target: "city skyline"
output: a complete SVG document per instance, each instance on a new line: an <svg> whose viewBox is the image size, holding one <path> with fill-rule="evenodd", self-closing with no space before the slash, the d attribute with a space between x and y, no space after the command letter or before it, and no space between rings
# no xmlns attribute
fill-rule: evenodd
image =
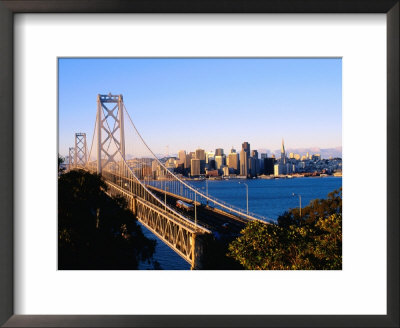
<svg viewBox="0 0 400 328"><path fill-rule="evenodd" d="M292 153L301 155L302 156L308 153L313 154L321 154L321 158L326 159L330 157L342 157L342 146L331 148L324 148L313 147L305 148L296 148L286 147L286 154ZM241 149L238 144L227 148L218 147L214 149L207 149L203 147L199 146L191 149L180 149L176 152L162 153L156 153L158 158L165 157L175 157L179 158L179 152L182 151L191 152L196 150L201 149L207 152L215 151L217 149L222 149L224 152L224 154L229 154L232 148L237 151ZM263 154L268 154L268 156L274 155L275 157L279 158L282 150L278 149L272 150L264 148L257 149L259 157Z"/></svg>
<svg viewBox="0 0 400 328"><path fill-rule="evenodd" d="M280 148L282 136L289 149L312 148L328 149L341 148L341 59L75 59L59 59L59 152L65 156L73 144L75 132L85 132L90 146L96 112L96 98L98 93L105 94L110 92L124 95L124 102L138 129L154 152L158 154L177 154L180 149L194 150L200 147L206 150L222 148L227 152L233 146L238 147L245 138L260 152L267 150L273 153ZM81 78L72 80L77 74Z"/></svg>
<svg viewBox="0 0 400 328"><path fill-rule="evenodd" d="M303 155L296 153L286 151L284 141L282 138L280 152L280 156L270 155L251 148L250 142L244 141L239 149L233 148L227 151L221 148L209 151L199 148L190 151L180 150L177 156L165 156L159 159L164 162L166 169L186 177L209 177L214 178L223 176L224 177L234 178L238 177L255 178L259 176L276 176L280 177L295 174L330 175L334 174L341 175L341 156L332 156L325 158L319 153L307 152ZM151 179L164 179L164 174L159 164L156 160L152 159L151 170ZM151 166L145 163L139 158L132 157L128 155L130 165L138 166L139 170L137 174L141 175L144 166Z"/></svg>

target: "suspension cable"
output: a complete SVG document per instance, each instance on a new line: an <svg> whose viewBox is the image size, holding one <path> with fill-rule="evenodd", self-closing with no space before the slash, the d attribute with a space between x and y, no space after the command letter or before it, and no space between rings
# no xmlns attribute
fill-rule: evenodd
<svg viewBox="0 0 400 328"><path fill-rule="evenodd" d="M125 164L129 171L133 176L136 181L144 188L146 192L152 196L158 203L164 207L165 207L164 203L149 190L146 186L146 185L141 182L136 176L129 166L126 162L125 158L123 157L121 152L119 148L116 144L114 138L111 138L113 141L118 150L119 154L121 155L122 161ZM202 226L198 224L193 222L176 211L168 206L166 206L167 209L181 219L183 219L185 223L190 224L190 225L209 233L211 233L211 231ZM107 126L110 130L110 127L107 121L106 119L106 121ZM104 115L104 110L103 113Z"/></svg>
<svg viewBox="0 0 400 328"><path fill-rule="evenodd" d="M123 106L128 117L131 123L137 134L143 143L157 161L157 162L177 180L188 188L202 197L228 210L247 218L251 220L255 220L260 221L264 223L267 223L268 218L258 215L256 215L262 218L262 219L252 216L248 215L243 212L232 207L224 204L220 201L205 195L180 179L172 172L168 170L165 166L157 157L144 140L137 129L130 116L123 102Z"/></svg>

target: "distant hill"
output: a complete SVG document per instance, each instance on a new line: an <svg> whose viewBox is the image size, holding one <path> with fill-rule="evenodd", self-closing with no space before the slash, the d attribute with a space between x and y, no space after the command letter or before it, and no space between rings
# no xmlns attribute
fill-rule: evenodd
<svg viewBox="0 0 400 328"><path fill-rule="evenodd" d="M342 157L342 146L338 146L340 147L330 148L321 148L317 147L303 148L287 148L286 151L287 155L292 152L296 154L305 155L308 151L310 155L315 154L320 154L322 159L323 158L336 157ZM258 154L264 153L268 153L268 155L272 155L273 153L276 157L280 157L280 149L279 149L272 151L268 149L258 149Z"/></svg>

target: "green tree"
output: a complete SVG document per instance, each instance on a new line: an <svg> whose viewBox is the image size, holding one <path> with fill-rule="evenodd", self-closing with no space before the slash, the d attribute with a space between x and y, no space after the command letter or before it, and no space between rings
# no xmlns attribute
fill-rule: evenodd
<svg viewBox="0 0 400 328"><path fill-rule="evenodd" d="M279 270L342 269L342 240L341 189L329 194L327 199L323 200L316 199L301 211L305 214L300 218L298 209L294 209L281 216L278 220L278 224L266 224L259 222L249 222L241 232L241 236L229 245L228 256L232 257L247 269L256 270Z"/></svg>
<svg viewBox="0 0 400 328"><path fill-rule="evenodd" d="M58 155L58 171L59 173L63 173L65 170L65 168L61 166L65 161L65 158L63 157L59 154Z"/></svg>
<svg viewBox="0 0 400 328"><path fill-rule="evenodd" d="M132 212L128 210L124 198L111 198L106 194L107 186L100 176L81 170L73 170L60 176L58 182L58 233L59 269L137 269L140 261L153 261L152 257L156 242L145 237Z"/></svg>
<svg viewBox="0 0 400 328"><path fill-rule="evenodd" d="M300 218L300 212L298 208L291 209L291 210L278 217L278 222L279 226L287 227L291 225L315 225L317 220L322 217L327 217L333 214L342 214L342 188L341 188L328 194L328 197L325 199L315 199L311 201L309 205L303 208L301 212L302 216Z"/></svg>

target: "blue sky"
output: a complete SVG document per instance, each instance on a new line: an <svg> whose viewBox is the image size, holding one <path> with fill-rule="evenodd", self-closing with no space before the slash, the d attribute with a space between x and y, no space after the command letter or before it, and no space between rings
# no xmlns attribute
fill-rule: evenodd
<svg viewBox="0 0 400 328"><path fill-rule="evenodd" d="M165 154L167 145L171 155L181 149L191 151L199 147L208 150L224 148L226 154L232 146L239 150L243 141L248 141L253 149L279 149L283 137L287 148L306 148L310 147L329 148L342 146L342 59L206 59L180 58L172 59L150 58L90 59L60 58L59 66L59 153L66 155L69 147L74 146L74 132L86 132L89 144L91 140L96 116L96 94L123 94L125 106L142 136L155 153Z"/></svg>

